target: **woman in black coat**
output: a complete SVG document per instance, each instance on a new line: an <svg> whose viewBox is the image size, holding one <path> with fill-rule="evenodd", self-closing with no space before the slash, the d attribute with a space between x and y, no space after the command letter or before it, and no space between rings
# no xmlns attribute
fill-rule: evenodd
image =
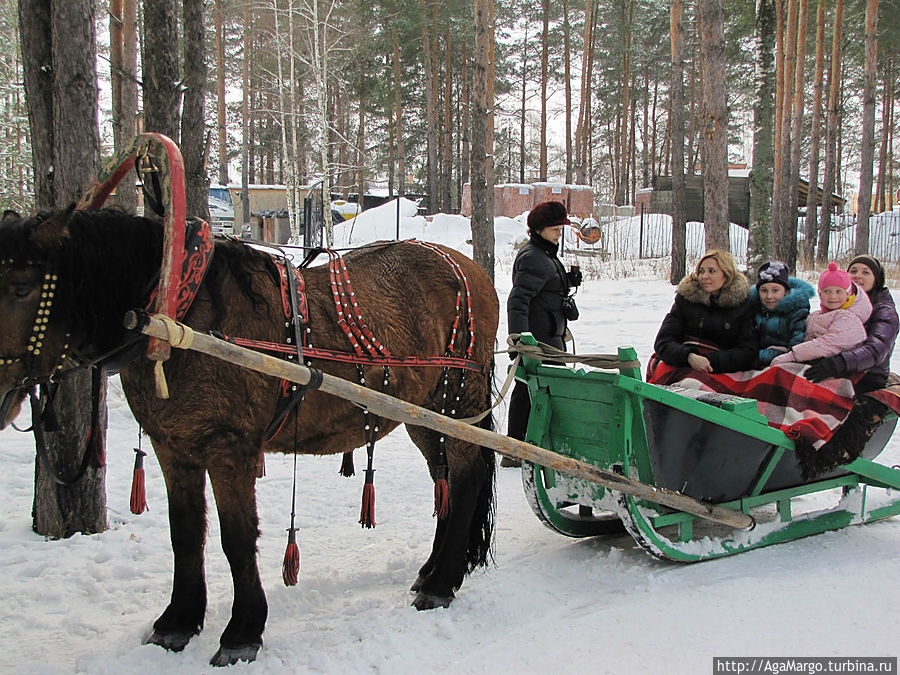
<svg viewBox="0 0 900 675"><path fill-rule="evenodd" d="M696 370L715 373L734 372L752 369L758 349L758 339L753 324L754 310L749 297L749 282L738 270L734 258L728 252L713 250L705 254L698 263L696 270L686 276L679 284L673 306L665 318L655 340L654 347L658 359L672 367L688 367Z"/></svg>
<svg viewBox="0 0 900 675"><path fill-rule="evenodd" d="M507 301L508 330L511 335L529 331L539 341L564 350L567 324L563 304L571 288L581 284L580 271L567 272L557 256L558 244L568 218L566 207L558 202L543 202L533 208L527 218L529 240L519 251L514 262L512 275L513 285ZM522 382L516 382L510 401L508 416L508 436L524 441L530 407L528 389ZM505 466L517 466L517 461L504 458L501 464Z"/></svg>

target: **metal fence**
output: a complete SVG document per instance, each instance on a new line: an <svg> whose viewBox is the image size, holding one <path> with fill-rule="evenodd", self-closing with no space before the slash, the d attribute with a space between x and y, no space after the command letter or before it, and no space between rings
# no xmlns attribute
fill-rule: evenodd
<svg viewBox="0 0 900 675"><path fill-rule="evenodd" d="M598 209L599 219L586 221L583 225L596 224L600 229L600 240L594 244L586 244L567 231L565 247L596 256L603 260L625 260L663 258L670 255L672 250L671 217L665 214L653 213L635 214L633 207L620 207L608 206ZM890 267L900 267L900 210L871 215L868 252ZM846 260L852 256L856 240L856 216L838 216L833 222L829 239L829 260ZM696 260L706 251L704 223L688 222L686 228L686 251L689 260ZM729 233L731 250L740 263L746 264L748 231L731 223ZM798 221L799 237L803 238L804 218Z"/></svg>

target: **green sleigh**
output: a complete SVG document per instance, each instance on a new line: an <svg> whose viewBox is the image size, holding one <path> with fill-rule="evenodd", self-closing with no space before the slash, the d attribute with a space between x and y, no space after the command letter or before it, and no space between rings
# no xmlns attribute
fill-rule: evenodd
<svg viewBox="0 0 900 675"><path fill-rule="evenodd" d="M703 395L704 403L689 393L642 382L639 369L625 365L637 358L632 347L619 348L620 372L590 371L545 364L524 352L515 377L527 385L532 403L525 441L556 453L644 483L751 516L755 525L748 529L729 527L536 464L523 462L522 481L531 508L546 526L571 538L618 534L624 529L651 555L680 562L692 562L715 558L828 531L887 518L900 512L900 480L900 470L873 461L888 442L898 420L893 413L883 419L857 459L811 481L804 481L794 451L794 443L781 431L767 425L754 400L726 395ZM522 344L537 345L531 334L522 334Z"/></svg>

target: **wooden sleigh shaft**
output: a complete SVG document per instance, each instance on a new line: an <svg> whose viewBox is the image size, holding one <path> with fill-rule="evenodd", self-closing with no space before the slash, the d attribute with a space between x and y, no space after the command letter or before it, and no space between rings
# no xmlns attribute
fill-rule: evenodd
<svg viewBox="0 0 900 675"><path fill-rule="evenodd" d="M355 403L375 414L400 422L428 428L480 446L487 447L506 455L544 466L640 499L644 499L705 519L741 529L754 526L750 516L690 498L673 491L655 487L605 469L459 421L328 374L320 373L321 379L318 390ZM137 312L129 312L125 320L125 327L168 342L173 347L197 351L249 369L307 386L317 375L318 371L228 343L212 336L193 332L182 324Z"/></svg>

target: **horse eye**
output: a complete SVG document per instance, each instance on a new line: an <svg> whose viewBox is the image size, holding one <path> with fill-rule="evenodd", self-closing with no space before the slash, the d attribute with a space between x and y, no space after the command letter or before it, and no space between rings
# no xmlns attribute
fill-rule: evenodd
<svg viewBox="0 0 900 675"><path fill-rule="evenodd" d="M13 286L13 296L17 299L22 299L26 298L30 294L32 290L32 286L24 284L17 284Z"/></svg>

